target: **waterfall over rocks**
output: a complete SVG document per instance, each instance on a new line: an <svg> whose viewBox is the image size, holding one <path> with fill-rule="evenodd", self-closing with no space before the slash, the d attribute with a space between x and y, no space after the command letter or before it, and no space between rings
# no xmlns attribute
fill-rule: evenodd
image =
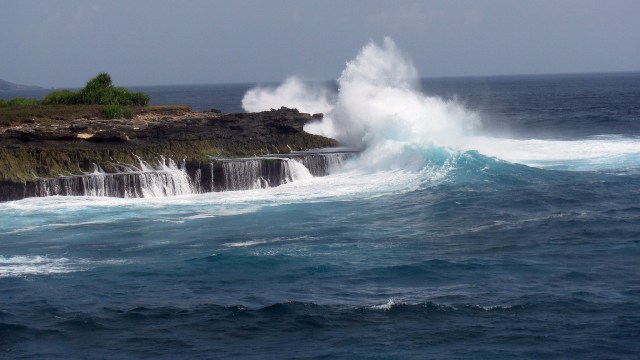
<svg viewBox="0 0 640 360"><path fill-rule="evenodd" d="M295 153L284 155L299 162L307 168L311 175L316 177L321 176L326 176L340 169L345 161L354 157L358 153L354 151L342 150L343 151L317 153L293 152Z"/></svg>
<svg viewBox="0 0 640 360"><path fill-rule="evenodd" d="M96 164L94 172L88 174L75 176L67 176L50 179L36 179L36 196L50 196L54 195L75 196L96 196L129 198L173 196L194 193L193 182L188 175L183 164L179 168L172 159L161 158L156 165L151 165L141 160L137 166L127 164L118 166L122 172L114 173L103 172Z"/></svg>
<svg viewBox="0 0 640 360"><path fill-rule="evenodd" d="M223 161L222 165L224 177L224 186L223 191L243 190L273 187L294 181L301 180L313 177L307 168L302 164L296 160L288 158L262 157L263 158L240 159ZM214 167L213 162L210 166Z"/></svg>
<svg viewBox="0 0 640 360"><path fill-rule="evenodd" d="M358 152L350 151L335 152L296 152L289 154L270 155L251 158L220 159L216 157L207 163L194 164L183 161L178 165L174 160L161 157L154 165L139 159L138 165L126 164L117 164L117 173L107 173L95 164L93 172L81 175L63 176L57 178L37 179L31 184L25 184L24 197L37 196L88 196L134 198L149 198L224 191L233 191L268 188L317 176L325 176L340 169L344 161L355 156Z"/></svg>
<svg viewBox="0 0 640 360"><path fill-rule="evenodd" d="M230 191L237 190L257 189L269 187L269 179L273 177L278 170L274 161L263 161L260 159L239 159L241 160L223 161L222 166L224 177L224 190ZM213 163L209 166L215 166Z"/></svg>

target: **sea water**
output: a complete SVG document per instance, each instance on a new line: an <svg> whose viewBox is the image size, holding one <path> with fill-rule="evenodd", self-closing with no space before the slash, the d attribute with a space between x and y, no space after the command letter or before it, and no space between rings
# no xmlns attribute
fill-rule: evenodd
<svg viewBox="0 0 640 360"><path fill-rule="evenodd" d="M273 188L148 198L60 197L33 198L0 204L0 355L5 358L446 358L638 358L640 344L640 73L410 80L417 76L406 56L391 43L367 45L349 64L336 84L303 84L290 94L278 85L232 85L223 103L205 94L226 92L224 85L154 88L169 103L176 89L193 95L173 99L203 109L239 110L243 100L270 106L273 99L292 103L307 91L306 106L324 106L325 121L308 129L359 144L366 150L323 177L305 177ZM400 66L360 73L372 56Z"/></svg>

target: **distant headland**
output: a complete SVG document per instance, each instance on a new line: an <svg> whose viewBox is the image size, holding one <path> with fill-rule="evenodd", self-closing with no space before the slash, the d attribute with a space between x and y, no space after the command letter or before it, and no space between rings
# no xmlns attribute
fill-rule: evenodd
<svg viewBox="0 0 640 360"><path fill-rule="evenodd" d="M0 92L20 91L29 90L42 90L43 88L38 86L34 86L28 85L17 84L4 80L0 79Z"/></svg>

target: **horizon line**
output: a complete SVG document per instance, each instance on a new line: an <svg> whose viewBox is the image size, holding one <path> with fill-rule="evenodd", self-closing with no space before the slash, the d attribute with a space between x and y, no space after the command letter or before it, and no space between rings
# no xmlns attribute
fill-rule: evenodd
<svg viewBox="0 0 640 360"><path fill-rule="evenodd" d="M566 72L536 73L491 74L471 75L454 75L432 76L422 76L418 78L421 80L427 80L432 79L436 80L445 79L465 79L499 78L520 77L571 76L590 75L598 75L629 74L640 73L640 70L616 70L614 71ZM199 86L222 85L243 85L276 84L284 82L286 78L279 80L249 81L227 82L171 83L152 84L144 85L116 85L120 87L135 88L173 86ZM48 90L71 89L78 89L83 86L77 86L45 87L37 85L31 85L19 84L0 78L0 79L15 85L35 88L39 88L32 91ZM338 79L302 79L302 81L319 83L330 82L336 82Z"/></svg>

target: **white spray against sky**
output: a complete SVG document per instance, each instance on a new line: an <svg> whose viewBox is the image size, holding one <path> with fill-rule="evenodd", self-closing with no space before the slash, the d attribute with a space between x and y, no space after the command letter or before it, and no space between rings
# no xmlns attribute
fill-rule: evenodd
<svg viewBox="0 0 640 360"><path fill-rule="evenodd" d="M307 132L331 137L348 146L360 147L375 145L388 140L400 142L447 146L456 146L464 131L477 120L475 114L466 111L458 104L422 94L419 88L419 76L411 60L399 50L390 38L385 38L381 45L371 42L362 48L356 58L348 62L338 81L338 93L332 96L329 90L309 86L292 77L276 88L267 88L261 87L250 90L243 99L243 106L246 111L262 111L283 106L294 107L303 112L315 113L320 111L326 115L323 121L309 124L304 128Z"/></svg>
<svg viewBox="0 0 640 360"><path fill-rule="evenodd" d="M276 88L260 87L248 91L242 102L245 111L262 111L283 106L295 108L303 112L314 113L321 112L325 115L323 121L305 125L305 131L333 138L347 146L366 148L362 156L372 170L388 168L391 163L398 168L429 162L429 149L442 148L462 150L478 150L483 154L515 162L544 167L544 161L557 160L561 161L576 160L611 159L612 156L640 154L640 142L636 139L604 139L582 141L519 140L479 136L473 132L480 120L477 114L465 109L459 102L425 95L421 92L419 75L411 60L401 51L390 38L385 38L380 45L372 41L363 47L355 58L348 62L338 80L338 93L334 94L328 89L309 85L296 78L290 78Z"/></svg>
<svg viewBox="0 0 640 360"><path fill-rule="evenodd" d="M325 113L330 111L333 107L330 101L330 91L324 87L318 86L311 86L304 83L299 79L294 77L290 77L277 88L259 87L249 90L242 99L242 105L245 111L252 112L265 111L273 108L277 109L283 106L294 108L307 113Z"/></svg>
<svg viewBox="0 0 640 360"><path fill-rule="evenodd" d="M406 162L397 163L410 157L410 162L420 166L425 159L419 148L435 146L457 148L461 146L464 136L478 120L477 115L466 110L458 103L424 95L420 90L418 73L410 58L400 51L391 38L385 38L380 45L372 41L364 46L353 60L349 61L338 80L338 93L333 95L330 90L308 85L295 78L290 78L276 88L260 87L249 90L242 100L245 111L263 111L283 106L296 108L302 112L315 113L324 112L324 120L305 125L305 131L336 139L343 145L367 149L363 156L372 170L386 168L392 163L396 167L408 166Z"/></svg>

